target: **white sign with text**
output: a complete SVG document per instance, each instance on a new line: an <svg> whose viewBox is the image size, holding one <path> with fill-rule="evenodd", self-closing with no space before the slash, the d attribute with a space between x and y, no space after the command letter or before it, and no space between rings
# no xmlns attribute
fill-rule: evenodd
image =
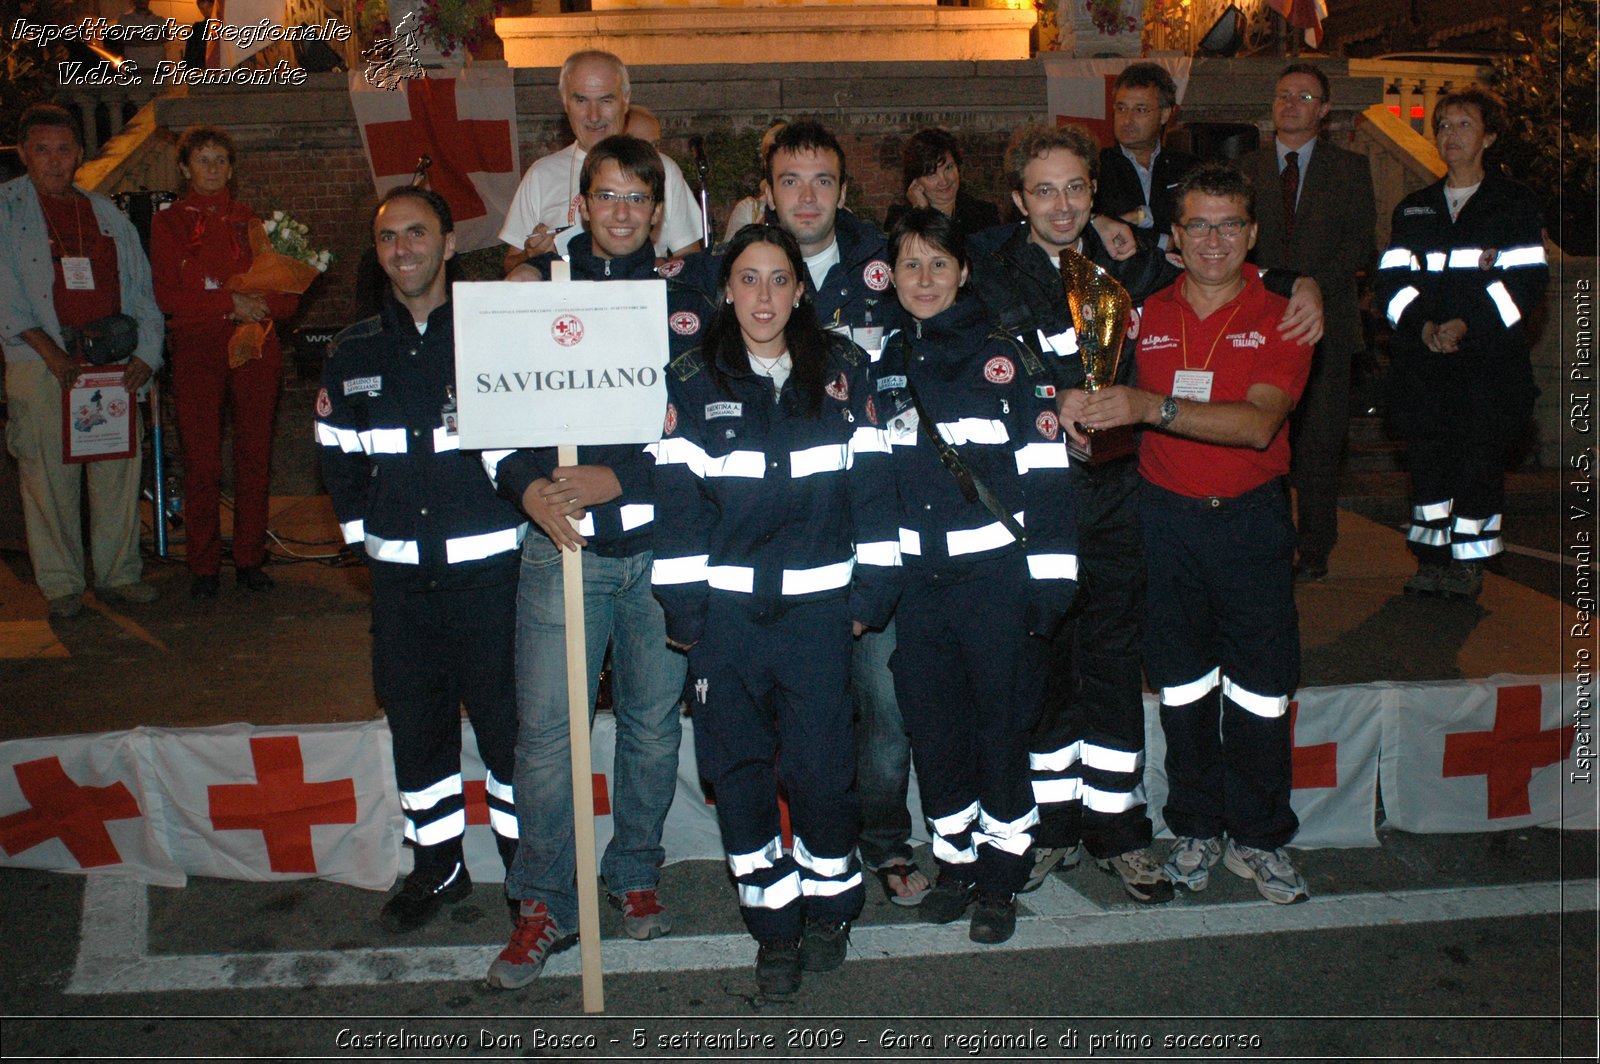
<svg viewBox="0 0 1600 1064"><path fill-rule="evenodd" d="M464 282L453 285L459 442L463 449L493 449L577 445L649 443L659 439L666 405L665 375L669 354L664 280L604 282Z"/></svg>

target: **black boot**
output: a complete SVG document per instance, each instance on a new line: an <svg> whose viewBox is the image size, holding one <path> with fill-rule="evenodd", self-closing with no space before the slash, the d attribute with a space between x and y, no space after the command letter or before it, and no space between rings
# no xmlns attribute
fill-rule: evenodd
<svg viewBox="0 0 1600 1064"><path fill-rule="evenodd" d="M380 923L388 932L403 933L413 931L429 923L445 904L453 904L471 895L472 886L458 842L417 848L414 869L407 877L399 893L386 902L380 912Z"/></svg>

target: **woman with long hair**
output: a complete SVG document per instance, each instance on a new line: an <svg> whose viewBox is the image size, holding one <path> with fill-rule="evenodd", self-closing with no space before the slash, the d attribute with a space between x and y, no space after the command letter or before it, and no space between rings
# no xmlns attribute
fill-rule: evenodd
<svg viewBox="0 0 1600 1064"><path fill-rule="evenodd" d="M756 979L763 994L786 994L798 989L802 971L829 971L844 961L849 931L863 904L862 874L854 849L858 820L851 702L847 688L853 629L884 624L892 610L899 557L887 449L877 421L866 354L816 325L803 259L793 238L777 227L751 224L738 231L723 256L720 277L723 300L701 347L674 360L668 371L669 403L657 458L654 588L665 610L669 642L688 652L698 767L716 800L719 823L746 925L759 944ZM792 847L784 848L778 805L780 785L789 800Z"/></svg>

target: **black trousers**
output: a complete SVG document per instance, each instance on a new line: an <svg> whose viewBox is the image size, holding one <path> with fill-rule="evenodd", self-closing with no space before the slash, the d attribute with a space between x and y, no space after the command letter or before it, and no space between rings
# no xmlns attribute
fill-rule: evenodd
<svg viewBox="0 0 1600 1064"><path fill-rule="evenodd" d="M854 852L860 812L855 787L855 744L848 684L852 626L845 598L787 606L773 617L763 617L733 596L712 591L703 637L689 653L689 676L698 769L713 791L724 845L740 897L741 914L750 933L760 942L797 940L807 918L834 921L856 919L865 903L860 864ZM792 851L783 848L778 793L780 783L788 799L793 838Z"/></svg>
<svg viewBox="0 0 1600 1064"><path fill-rule="evenodd" d="M1041 819L1037 846L1056 848L1082 843L1092 856L1106 858L1149 845L1152 834L1143 788L1145 732L1141 659L1146 576L1136 460L1126 459L1095 467L1073 465L1078 534L1079 586L1072 611L1052 639L1042 715L1029 743L1032 784Z"/></svg>
<svg viewBox="0 0 1600 1064"><path fill-rule="evenodd" d="M1408 544L1420 562L1481 561L1500 552L1506 456L1527 425L1537 391L1526 351L1509 350L1490 357L1460 354L1409 354L1395 359L1391 372L1391 417L1406 440L1413 508Z"/></svg>
<svg viewBox="0 0 1600 1064"><path fill-rule="evenodd" d="M516 580L463 589L425 590L411 580L373 570L373 677L376 694L390 725L397 784L405 817L405 836L416 848L416 868L459 860L465 825L464 792L460 763L460 707L465 706L488 774L486 793L491 822L504 861L515 851L517 832L512 786L517 728L514 673Z"/></svg>
<svg viewBox="0 0 1600 1064"><path fill-rule="evenodd" d="M1141 496L1150 582L1147 597L1146 664L1151 682L1160 688L1169 793L1162 815L1175 835L1207 838L1226 834L1245 846L1272 850L1291 840L1299 824L1290 804L1291 750L1288 701L1299 676L1300 649L1292 580L1294 534L1285 485L1277 480L1234 498L1193 500L1145 483Z"/></svg>
<svg viewBox="0 0 1600 1064"><path fill-rule="evenodd" d="M1298 551L1304 559L1325 561L1337 541L1337 501L1342 460L1348 434L1352 352L1334 353L1320 343L1315 352L1311 376L1291 419L1291 478L1296 497Z"/></svg>
<svg viewBox="0 0 1600 1064"><path fill-rule="evenodd" d="M1028 581L1025 558L1020 552L980 564L969 574L955 581L910 569L896 615L898 644L891 661L897 695L910 735L924 812L933 830L933 851L942 872L996 894L1015 894L1025 880L1038 817L1028 780L1027 744L1038 717L1047 641L1029 635L1023 619Z"/></svg>

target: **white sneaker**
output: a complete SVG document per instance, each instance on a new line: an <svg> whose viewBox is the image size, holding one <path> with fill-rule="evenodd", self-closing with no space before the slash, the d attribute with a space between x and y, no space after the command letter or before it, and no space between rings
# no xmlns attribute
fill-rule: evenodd
<svg viewBox="0 0 1600 1064"><path fill-rule="evenodd" d="M1290 904L1305 901L1309 897L1305 883L1282 847L1269 851L1240 845L1229 839L1225 856L1225 863L1228 869L1240 877L1253 880L1258 890L1264 898L1277 904Z"/></svg>
<svg viewBox="0 0 1600 1064"><path fill-rule="evenodd" d="M1222 856L1223 846L1221 837L1200 838L1188 836L1179 836L1167 859L1161 866L1161 870L1174 885L1195 893L1203 891L1209 883L1209 871Z"/></svg>

